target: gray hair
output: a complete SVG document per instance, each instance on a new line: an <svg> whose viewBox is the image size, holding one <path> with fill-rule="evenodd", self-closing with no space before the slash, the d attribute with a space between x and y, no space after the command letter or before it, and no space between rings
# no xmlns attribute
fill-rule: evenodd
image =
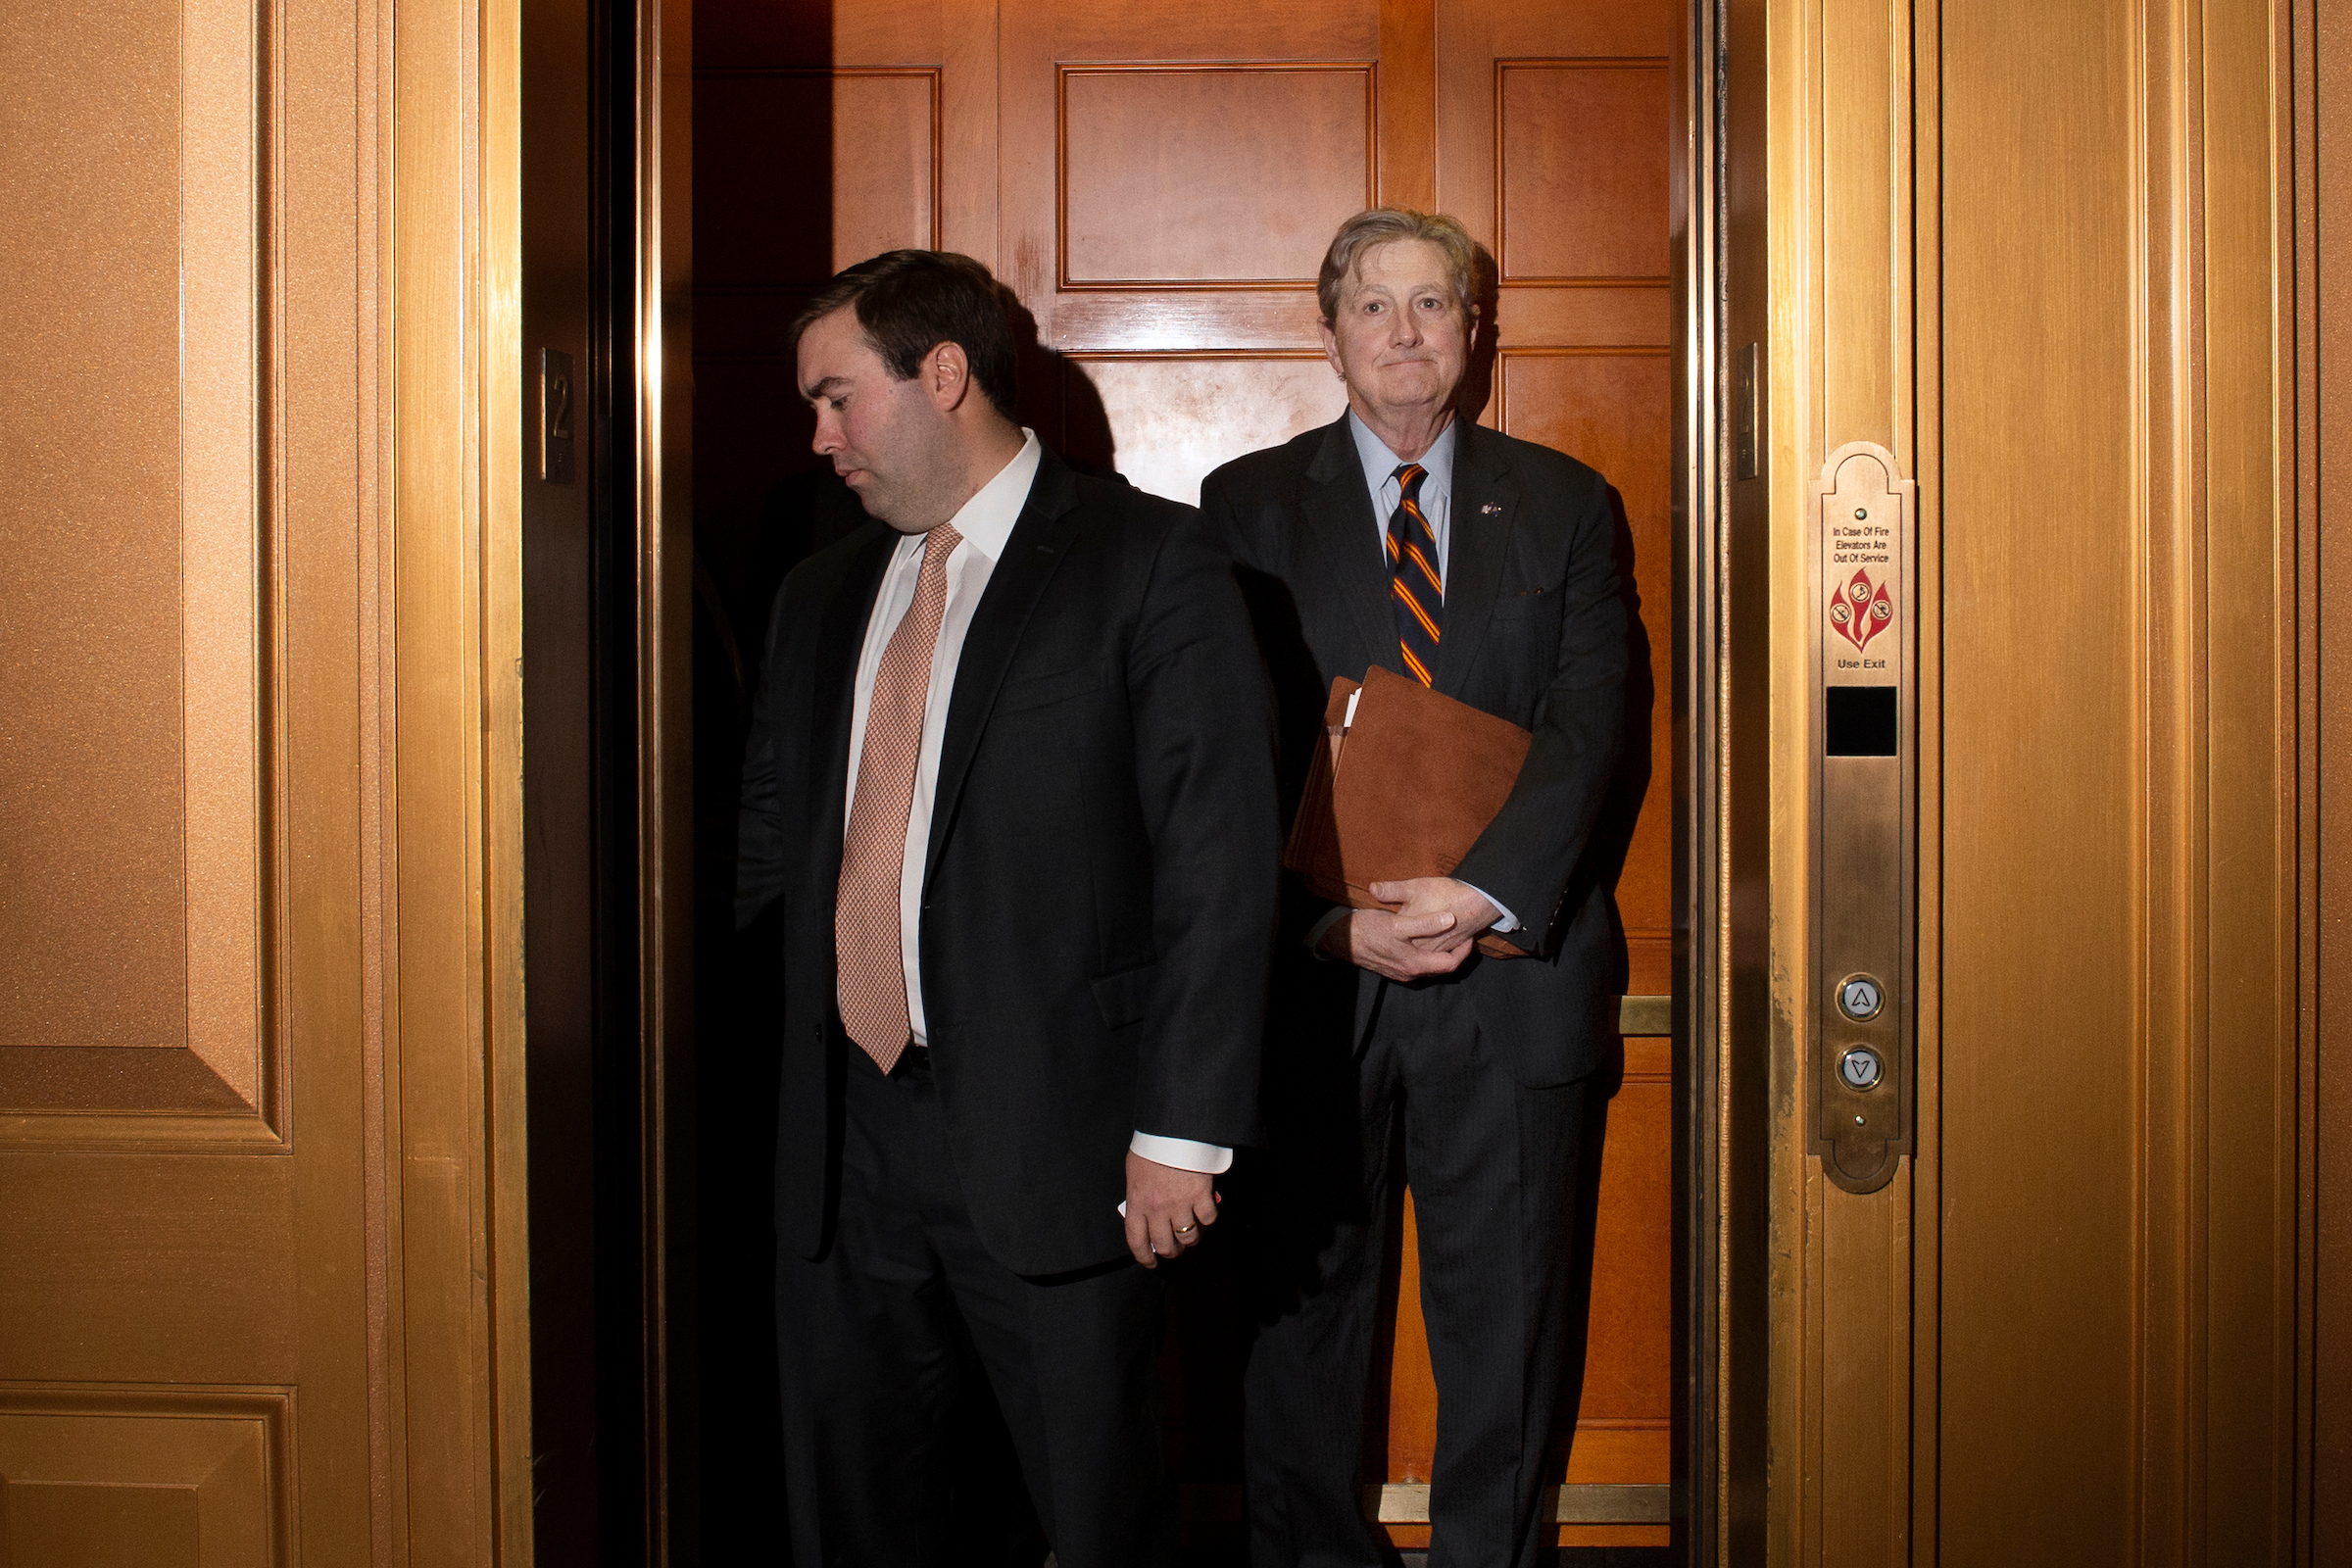
<svg viewBox="0 0 2352 1568"><path fill-rule="evenodd" d="M1462 224L1450 216L1425 214L1407 209L1383 208L1364 211L1346 220L1335 235L1321 266L1315 293L1323 322L1335 324L1344 283L1357 276L1364 253L1380 246L1405 240L1425 240L1437 245L1445 257L1452 289L1466 318L1476 317L1476 244Z"/></svg>

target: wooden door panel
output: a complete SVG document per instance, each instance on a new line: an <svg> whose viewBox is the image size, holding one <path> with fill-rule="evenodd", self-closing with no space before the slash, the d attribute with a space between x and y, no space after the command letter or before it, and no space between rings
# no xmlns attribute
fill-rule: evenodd
<svg viewBox="0 0 2352 1568"><path fill-rule="evenodd" d="M1581 1429L1569 1464L1570 1480L1654 1480L1664 1472L1666 1421L1671 1409L1671 1165L1657 1156L1670 1147L1672 1103L1669 1045L1665 1039L1638 1037L1625 1042L1623 1074L1608 1106L1600 1168L1580 1423L1611 1423L1620 1432L1649 1434L1652 1467L1644 1474L1593 1475L1604 1455L1585 1452L1587 1433Z"/></svg>
<svg viewBox="0 0 2352 1568"><path fill-rule="evenodd" d="M1228 458L1330 422L1345 407L1345 393L1321 353L1295 352L1251 357L1173 355L1072 355L1065 363L1100 404L1115 444L1112 456L1117 469L1138 487L1190 504L1197 503L1200 478Z"/></svg>
<svg viewBox="0 0 2352 1568"><path fill-rule="evenodd" d="M951 5L913 0L862 0L854 4L837 4L830 0L773 0L760 4L721 4L696 8L693 20L696 75L714 71L835 67L939 65ZM704 151L698 130L696 153ZM788 156L787 149L774 149L780 158Z"/></svg>
<svg viewBox="0 0 2352 1568"><path fill-rule="evenodd" d="M842 268L890 248L941 246L942 74L938 65L859 66L748 64L709 69L697 74L693 106L695 152L706 188L729 192L727 200L698 204L693 218L699 343L722 346L696 358L697 490L707 513L755 517L776 477L815 466L807 446L812 426L793 380L784 346L788 326L811 292ZM757 30L738 44L755 61L771 40ZM735 14L721 11L711 20L722 24Z"/></svg>
<svg viewBox="0 0 2352 1568"><path fill-rule="evenodd" d="M500 402L471 379L472 358L507 360L475 316L475 258L497 247L472 131L494 56L461 7L404 20L397 36L369 0L109 0L25 13L0 33L0 1557L10 1562L280 1563L392 1561L396 1514L413 1561L481 1560L492 1533L492 1376L520 1366L492 1352L486 1155L486 932L508 932L481 884L510 849L478 809L508 727L478 704L503 634L476 566L498 491L473 414ZM392 268L391 237L448 236L448 253L412 249ZM393 79L401 81L402 136L390 134ZM411 1454L410 1411L432 1435Z"/></svg>
<svg viewBox="0 0 2352 1568"><path fill-rule="evenodd" d="M1669 273L1666 148L1669 131L1670 86L1666 59L1506 60L1496 63L1497 183L1495 256L1503 284L1644 278L1665 282Z"/></svg>
<svg viewBox="0 0 2352 1568"><path fill-rule="evenodd" d="M1311 286L1301 283L1285 289L1234 286L1193 287L1183 290L1072 290L1032 309L1054 351L1072 356L1177 352L1227 357L1271 353L1321 354Z"/></svg>
<svg viewBox="0 0 2352 1568"><path fill-rule="evenodd" d="M118 1385L106 1388L42 1387L0 1397L0 1562L57 1568L113 1568L132 1563L159 1568L268 1568L292 1562L293 1521L288 1488L291 1395L283 1390L224 1391Z"/></svg>
<svg viewBox="0 0 2352 1568"><path fill-rule="evenodd" d="M1602 347L1662 345L1671 339L1673 303L1668 287L1606 280L1555 288L1512 286L1497 303L1495 324L1501 349L1574 346Z"/></svg>
<svg viewBox="0 0 2352 1568"><path fill-rule="evenodd" d="M938 246L939 71L920 67L890 69L784 69L707 72L699 78L694 107L698 156L710 163L709 177L737 196L698 216L696 270L707 288L812 288L846 266L888 249ZM808 168L808 151L828 154L825 168ZM811 207L826 211L826 220L810 222Z"/></svg>
<svg viewBox="0 0 2352 1568"><path fill-rule="evenodd" d="M0 305L0 375L22 390L8 423L12 480L0 505L13 564L0 586L11 671L0 729L0 775L11 780L5 902L0 902L0 1113L73 1114L76 1137L97 1133L93 1115L140 1117L109 1128L153 1138L166 1112L207 1119L176 1130L210 1140L242 1112L236 1135L273 1139L262 1017L259 627L267 582L257 560L265 498L256 468L264 359L256 309L258 19L244 4L159 5L126 0L95 18L46 13L9 46L26 62L73 59L80 69L29 71L0 150L0 232L59 239L10 247L11 287Z"/></svg>
<svg viewBox="0 0 2352 1568"><path fill-rule="evenodd" d="M33 1153L21 1145L0 1156L8 1196L0 1228L0 1380L91 1382L187 1380L203 1383L292 1382L298 1368L296 1325L285 1311L297 1289L297 1232L291 1162L287 1158L197 1153L125 1155L100 1148Z"/></svg>
<svg viewBox="0 0 2352 1568"><path fill-rule="evenodd" d="M1373 73L1369 64L1303 65L1260 63L1249 66L1062 66L1057 70L1060 210L1056 223L1060 289L1116 288L1125 291L1312 284L1323 245L1340 222L1374 201Z"/></svg>
<svg viewBox="0 0 2352 1568"><path fill-rule="evenodd" d="M695 490L699 544L722 583L753 573L769 494L781 480L821 467L808 448L813 424L794 383L787 329L813 291L842 267L894 247L943 247L993 258L995 149L993 15L971 4L884 0L839 6L794 0L782 5L707 5L695 9L693 128L696 188L712 196L693 203Z"/></svg>
<svg viewBox="0 0 2352 1568"><path fill-rule="evenodd" d="M274 601L290 584L271 547L289 476L266 466L263 422L273 348L299 339L282 279L263 265L266 135L318 133L318 121L273 123L264 66L265 12L243 0L122 0L94 11L31 14L0 40L0 74L19 88L0 146L0 226L12 287L0 294L0 374L17 392L0 423L0 527L12 567L0 580L8 678L0 683L0 1556L11 1562L285 1562L293 1504L291 1388L302 1376L299 1258L341 1258L356 1273L357 1213L346 1236L301 1234L281 997L283 868L263 809L285 782L265 745ZM321 1453L353 1429L323 1410L316 1441ZM298 192L279 192L277 219L301 211ZM322 1498L320 1539L339 1536Z"/></svg>
<svg viewBox="0 0 2352 1568"><path fill-rule="evenodd" d="M1332 227L1378 196L1383 86L1378 74L1381 11L1368 3L1170 8L1139 0L1098 0L1084 6L1007 8L1000 69L1004 154L1001 216L1004 273L1035 315L1046 347L1081 360L1102 386L1117 461L1125 471L1160 477L1171 495L1196 496L1199 478L1223 459L1293 433L1313 374L1272 371L1264 355L1318 353L1311 280ZM1125 400L1123 389L1167 374L1140 368L1137 358L1174 352L1194 356L1184 377L1250 385L1277 377L1295 389L1254 429L1241 411L1210 432Z"/></svg>
<svg viewBox="0 0 2352 1568"><path fill-rule="evenodd" d="M1524 193L1558 184L1563 198L1579 194L1592 201L1602 188L1627 201L1607 214L1522 211L1547 235L1621 233L1613 253L1656 257L1646 271L1544 275L1641 276L1665 284L1667 119L1644 107L1640 113L1657 139L1606 118L1604 106L1620 112L1644 102L1632 78L1601 87L1592 72L1653 66L1662 81L1683 19L1679 8L1661 4L1619 5L1600 0L1533 7L1493 0L1442 0L1437 9L1438 202L1493 250L1500 241L1498 198L1506 185ZM1512 78L1511 106L1531 119L1505 123L1500 86ZM1603 173L1599 160L1613 146L1623 167ZM1646 215L1634 206L1645 187L1655 192L1655 204ZM1582 88L1563 85L1572 74L1584 76ZM1654 221L1657 239L1642 234ZM1529 160L1514 170L1512 155Z"/></svg>
<svg viewBox="0 0 2352 1568"><path fill-rule="evenodd" d="M1498 356L1494 403L1505 430L1581 457L1610 479L1623 508L1633 583L1641 610L1651 702L1647 736L1651 781L1671 777L1671 733L1661 701L1671 675L1671 365L1665 345L1591 349L1505 347ZM1628 941L1628 995L1664 995L1671 991L1671 811L1656 800L1646 804L1635 826L1616 895ZM1516 304L1518 290L1504 294L1505 307Z"/></svg>
<svg viewBox="0 0 2352 1568"><path fill-rule="evenodd" d="M1568 1460L1568 1480L1623 1483L1654 1481L1670 1458L1663 1416L1669 1408L1671 1184L1651 1154L1670 1137L1671 1082L1666 1041L1640 1037L1628 1042L1609 1104L1600 1165L1580 1429ZM1391 1481L1426 1482L1434 1462L1435 1392L1426 1372L1427 1339L1420 1308L1417 1254L1409 1247L1401 1266L1389 1392L1387 1458ZM1616 1441L1589 1441L1606 1430ZM1412 1233L1409 1200L1405 1234Z"/></svg>
<svg viewBox="0 0 2352 1568"><path fill-rule="evenodd" d="M1565 1544L1665 1544L1660 1488L1671 1478L1672 1085L1669 1042L1661 1036L1624 1039L1621 1069L1600 1074L1595 1092L1607 1096L1606 1114L1590 1125L1602 1137L1593 1213L1581 1397L1572 1428L1561 1431L1555 1445L1567 1450L1563 1481L1571 1486L1637 1486L1645 1490L1635 1519L1608 1525L1561 1525ZM1402 1253L1386 1383L1388 1407L1374 1417L1385 1438L1381 1456L1391 1488L1428 1482L1434 1461L1437 1399L1419 1298L1417 1249L1408 1195L1402 1229ZM1389 1532L1399 1546L1426 1543L1426 1527L1415 1525L1409 1501Z"/></svg>

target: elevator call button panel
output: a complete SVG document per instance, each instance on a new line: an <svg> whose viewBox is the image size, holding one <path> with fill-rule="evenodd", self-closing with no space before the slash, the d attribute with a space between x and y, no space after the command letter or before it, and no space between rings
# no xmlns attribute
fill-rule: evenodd
<svg viewBox="0 0 2352 1568"><path fill-rule="evenodd" d="M1833 452L1810 489L1811 899L1810 1097L1817 1152L1831 1181L1849 1192L1870 1193L1886 1185L1911 1148L1914 1018L1916 662L1916 610L1913 588L1916 490L1886 448L1859 441Z"/></svg>

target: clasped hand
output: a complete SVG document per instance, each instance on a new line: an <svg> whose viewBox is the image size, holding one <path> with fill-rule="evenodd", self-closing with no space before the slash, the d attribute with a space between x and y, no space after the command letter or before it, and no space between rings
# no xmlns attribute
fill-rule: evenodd
<svg viewBox="0 0 2352 1568"><path fill-rule="evenodd" d="M1371 884L1372 895L1395 909L1354 909L1327 929L1319 945L1324 954L1396 980L1406 981L1451 972L1465 960L1475 940L1501 916L1498 907L1478 890L1449 877L1428 877Z"/></svg>

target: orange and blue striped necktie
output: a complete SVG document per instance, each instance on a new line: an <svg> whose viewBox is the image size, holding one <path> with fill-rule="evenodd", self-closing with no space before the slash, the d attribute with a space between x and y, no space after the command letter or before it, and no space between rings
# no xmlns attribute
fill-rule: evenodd
<svg viewBox="0 0 2352 1568"><path fill-rule="evenodd" d="M1444 615L1443 584L1434 533L1420 507L1419 492L1427 471L1418 464L1404 464L1395 471L1400 483L1399 504L1388 521L1387 552L1391 572L1392 596L1404 670L1425 687L1432 687Z"/></svg>

